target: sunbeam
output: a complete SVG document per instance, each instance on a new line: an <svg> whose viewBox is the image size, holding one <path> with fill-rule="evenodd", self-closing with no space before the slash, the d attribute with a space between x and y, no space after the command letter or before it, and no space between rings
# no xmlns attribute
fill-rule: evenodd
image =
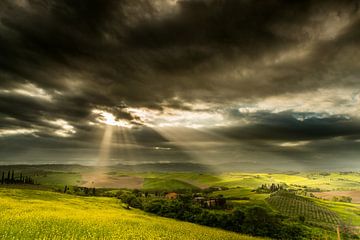
<svg viewBox="0 0 360 240"><path fill-rule="evenodd" d="M112 151L114 147L117 149L120 147L122 149L127 149L126 145L130 142L128 135L124 133L125 129L131 128L131 124L124 120L118 119L111 113L101 110L95 109L91 112L98 115L96 121L104 125L104 133L100 145L98 158L96 164L97 168L90 178L93 185L100 186L104 184L109 180L109 176L107 174L108 167L112 164L111 157L112 159ZM121 136L121 146L119 146L120 142L118 138L119 132ZM119 158L117 151L115 158ZM114 135L116 136L115 139L116 142L114 144ZM125 154L120 154L123 156Z"/></svg>
<svg viewBox="0 0 360 240"><path fill-rule="evenodd" d="M187 128L165 127L154 128L155 131L170 142L170 143L183 151L190 156L193 161L200 164L206 164L206 159L199 153L201 149L199 149L199 143L201 146L205 142L213 142L214 137L209 135L204 132L191 128Z"/></svg>
<svg viewBox="0 0 360 240"><path fill-rule="evenodd" d="M111 125L107 125L105 128L104 134L100 145L99 155L97 163L97 166L105 166L109 164L109 159L112 143L113 130L113 126Z"/></svg>

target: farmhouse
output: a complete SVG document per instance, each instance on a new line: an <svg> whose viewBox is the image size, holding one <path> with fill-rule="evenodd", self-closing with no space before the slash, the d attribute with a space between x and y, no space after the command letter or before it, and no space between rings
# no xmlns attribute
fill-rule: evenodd
<svg viewBox="0 0 360 240"><path fill-rule="evenodd" d="M222 197L217 197L207 198L199 196L194 198L194 201L199 203L202 207L206 208L210 208L223 207L226 205L226 199L225 199Z"/></svg>
<svg viewBox="0 0 360 240"><path fill-rule="evenodd" d="M179 195L175 192L169 192L171 193L167 193L165 196L166 199L176 199L178 196Z"/></svg>

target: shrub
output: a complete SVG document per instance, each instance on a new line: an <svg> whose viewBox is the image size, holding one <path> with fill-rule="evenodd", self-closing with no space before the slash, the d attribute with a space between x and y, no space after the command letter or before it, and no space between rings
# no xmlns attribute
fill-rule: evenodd
<svg viewBox="0 0 360 240"><path fill-rule="evenodd" d="M141 209L143 208L141 199L136 197L133 193L123 193L117 198L121 199L122 202L127 204L132 207Z"/></svg>

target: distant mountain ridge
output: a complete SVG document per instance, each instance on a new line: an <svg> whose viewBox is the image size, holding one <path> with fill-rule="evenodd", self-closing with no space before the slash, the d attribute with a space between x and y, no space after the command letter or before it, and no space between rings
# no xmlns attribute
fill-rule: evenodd
<svg viewBox="0 0 360 240"><path fill-rule="evenodd" d="M171 163L152 163L130 164L118 164L107 166L84 165L78 164L37 164L33 165L29 164L0 165L0 172L4 171L21 169L23 172L36 170L39 171L54 171L75 172L79 172L91 170L100 169L107 171L118 170L123 171L146 172L218 172L252 172L275 173L284 173L293 174L299 172L294 170L271 168L250 162L218 164L203 164L188 162L175 162ZM343 169L320 169L314 168L312 169L305 169L301 171L327 171L331 172L338 171L350 171Z"/></svg>

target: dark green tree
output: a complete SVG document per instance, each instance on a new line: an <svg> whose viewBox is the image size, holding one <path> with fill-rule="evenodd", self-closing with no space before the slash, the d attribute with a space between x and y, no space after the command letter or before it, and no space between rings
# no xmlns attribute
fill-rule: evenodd
<svg viewBox="0 0 360 240"><path fill-rule="evenodd" d="M14 172L14 170L12 170L11 177L11 182L12 184L15 183Z"/></svg>
<svg viewBox="0 0 360 240"><path fill-rule="evenodd" d="M7 184L10 183L10 171L9 169L6 181Z"/></svg>
<svg viewBox="0 0 360 240"><path fill-rule="evenodd" d="M245 218L242 227L243 232L248 234L260 236L264 236L273 237L273 234L279 231L279 219L269 214L269 212L264 208L260 206L252 206L254 207L249 207L245 212Z"/></svg>

